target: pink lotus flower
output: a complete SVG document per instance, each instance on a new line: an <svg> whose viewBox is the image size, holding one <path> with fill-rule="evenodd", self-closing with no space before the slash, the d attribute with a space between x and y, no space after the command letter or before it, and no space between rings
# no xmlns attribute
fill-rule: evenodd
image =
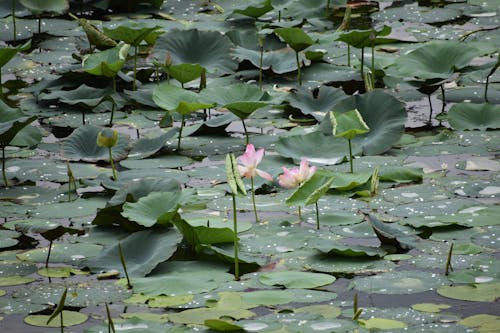
<svg viewBox="0 0 500 333"><path fill-rule="evenodd" d="M305 182L311 178L316 171L316 167L314 166L310 167L306 159L302 159L299 168L293 168L289 170L285 167L283 167L284 173L279 176L279 185L285 188L294 188Z"/></svg>
<svg viewBox="0 0 500 333"><path fill-rule="evenodd" d="M274 177L268 173L259 169L257 169L257 165L261 162L264 155L264 150L263 148L256 151L253 144L248 144L244 154L238 158L238 162L242 164L237 166L241 176L247 178L252 178L258 175L263 178L267 180L272 181Z"/></svg>

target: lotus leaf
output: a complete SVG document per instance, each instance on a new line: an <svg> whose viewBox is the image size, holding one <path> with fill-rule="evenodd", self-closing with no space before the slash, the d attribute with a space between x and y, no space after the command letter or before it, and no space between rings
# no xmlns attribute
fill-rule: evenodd
<svg viewBox="0 0 500 333"><path fill-rule="evenodd" d="M278 28L274 30L276 34L280 36L295 52L301 51L314 44L314 40L300 28Z"/></svg>
<svg viewBox="0 0 500 333"><path fill-rule="evenodd" d="M376 29L362 30L351 30L347 32L342 33L336 40L345 42L350 45L357 48L372 47L376 45L388 43L387 44L393 43L396 39L384 38L377 38L380 36L388 36L392 30L390 26L384 25L382 29L378 32Z"/></svg>
<svg viewBox="0 0 500 333"><path fill-rule="evenodd" d="M304 115L311 115L318 120L322 120L328 111L332 110L335 104L348 96L340 89L327 86L321 86L312 90L305 88L301 88L296 92L289 95L288 100L291 106L300 110Z"/></svg>
<svg viewBox="0 0 500 333"><path fill-rule="evenodd" d="M129 154L127 160L121 162L121 165L127 167L133 164L132 160L139 159L144 159L151 156L155 154L163 148L169 139L173 138L177 133L177 131L170 131L166 132L160 132L160 134L152 138L142 138L136 141ZM143 163L144 167L150 167L149 164L152 161L148 161L148 163ZM164 163L168 163L168 159L165 159Z"/></svg>
<svg viewBox="0 0 500 333"><path fill-rule="evenodd" d="M370 330L375 329L380 330L403 329L407 328L408 325L404 322L390 319L380 318L372 318L365 320L363 319L359 320L360 325L365 328Z"/></svg>
<svg viewBox="0 0 500 333"><path fill-rule="evenodd" d="M50 317L49 315L30 315L24 318L24 322L30 325L44 327L61 327L61 321L59 316L55 317L49 324L47 321ZM88 319L88 315L79 312L73 311L66 311L62 311L62 313L64 326L71 326L78 325L84 323Z"/></svg>
<svg viewBox="0 0 500 333"><path fill-rule="evenodd" d="M206 69L198 64L179 64L175 65L172 65L167 68L167 73L173 78L180 82L182 85L189 82L201 77L205 70Z"/></svg>
<svg viewBox="0 0 500 333"><path fill-rule="evenodd" d="M255 18L257 18L265 14L273 9L272 2L271 0L260 0L254 3L250 2L251 4L245 8L241 9L237 9L233 10L233 14L239 14L250 17Z"/></svg>
<svg viewBox="0 0 500 333"><path fill-rule="evenodd" d="M500 129L500 106L486 103L482 104L462 103L457 103L452 106L448 114L448 121L453 128L457 130L469 130L480 129L478 130L496 129Z"/></svg>
<svg viewBox="0 0 500 333"><path fill-rule="evenodd" d="M293 271L282 271L278 272L272 272L261 274L258 280L265 285L272 286L283 286L286 288L316 288L327 285L331 284L335 281L335 277L325 274L307 272Z"/></svg>
<svg viewBox="0 0 500 333"><path fill-rule="evenodd" d="M179 190L175 192L152 192L147 195L142 197L136 202L124 202L122 215L132 221L146 227L150 227L158 223L164 224L169 222L170 219L176 214L179 207L182 194Z"/></svg>
<svg viewBox="0 0 500 333"><path fill-rule="evenodd" d="M329 189L335 178L327 174L321 174L320 172L316 172L309 180L305 182L301 185L295 191L286 201L286 205L306 206L317 202Z"/></svg>
<svg viewBox="0 0 500 333"><path fill-rule="evenodd" d="M119 26L113 29L104 27L103 30L104 33L111 38L117 41L122 41L135 47L139 46L142 41L146 41L149 44L154 44L154 42L159 33L158 30L162 27L158 26L149 27L142 24L133 22L132 24L124 25Z"/></svg>
<svg viewBox="0 0 500 333"><path fill-rule="evenodd" d="M173 229L160 229L156 230L150 229L149 230L139 231L128 236L111 246L106 247L97 257L85 261L84 265L94 272L116 270L123 273L123 268L120 263L119 256L118 244L121 244L121 246L127 267L128 274L132 277L141 277L146 275L152 271L157 265L169 259L177 249L177 247L181 240L181 235Z"/></svg>
<svg viewBox="0 0 500 333"><path fill-rule="evenodd" d="M114 47L107 50L85 56L82 62L83 70L88 73L98 76L103 76L111 78L115 77L121 69L125 63L128 53L130 46L129 44L120 43Z"/></svg>
<svg viewBox="0 0 500 333"><path fill-rule="evenodd" d="M282 74L292 72L297 70L297 66L295 54L291 48L283 48L282 49L272 50L264 52L262 56L262 69L265 70L271 69L273 73ZM250 61L255 67L259 68L260 64L260 51L243 48L238 46L234 49L233 53L236 58L241 61L246 60ZM301 55L298 55L304 63L309 64L309 61Z"/></svg>
<svg viewBox="0 0 500 333"><path fill-rule="evenodd" d="M174 64L190 63L191 64L199 64L211 72L221 75L233 73L237 67L237 63L230 55L230 50L233 45L228 37L216 31L200 31L195 29L193 30L172 30L167 34L159 38L157 42L157 47L170 53Z"/></svg>
<svg viewBox="0 0 500 333"><path fill-rule="evenodd" d="M93 125L85 125L78 128L62 142L62 153L66 159L74 161L81 160L87 162L95 162L100 160L105 161L109 161L109 153L107 148L103 147L99 147L96 143L98 134L104 129ZM119 161L127 157L129 143L128 136L120 133L118 136L118 144L112 148L112 155L114 160Z"/></svg>
<svg viewBox="0 0 500 333"><path fill-rule="evenodd" d="M30 10L33 14L38 15L44 12L51 12L61 14L65 12L69 9L69 5L68 0L18 0L22 5Z"/></svg>
<svg viewBox="0 0 500 333"><path fill-rule="evenodd" d="M212 107L213 104L201 102L201 97L195 93L167 83L163 83L156 87L153 92L153 99L156 104L165 110L177 112L184 116L189 114L195 111Z"/></svg>
<svg viewBox="0 0 500 333"><path fill-rule="evenodd" d="M50 93L43 93L39 95L40 100L52 100L57 99L59 102L70 105L82 104L88 107L95 107L101 103L106 97L113 92L109 89L102 89L90 87L82 83L77 89L67 91L65 90L60 90L54 91Z"/></svg>

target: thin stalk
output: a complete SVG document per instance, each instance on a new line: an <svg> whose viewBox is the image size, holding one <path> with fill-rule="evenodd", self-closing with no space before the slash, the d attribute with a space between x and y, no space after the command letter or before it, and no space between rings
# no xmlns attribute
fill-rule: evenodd
<svg viewBox="0 0 500 333"><path fill-rule="evenodd" d="M261 44L260 48L260 52L259 69L259 88L262 90L263 71L263 56L264 48Z"/></svg>
<svg viewBox="0 0 500 333"><path fill-rule="evenodd" d="M110 146L108 149L110 162L112 169L114 181L117 181L118 179L117 173L115 167L112 155L112 149Z"/></svg>
<svg viewBox="0 0 500 333"><path fill-rule="evenodd" d="M16 21L15 10L15 6L16 0L12 0L12 11L11 16L12 14L13 30L13 42L15 43L17 40L17 32Z"/></svg>
<svg viewBox="0 0 500 333"><path fill-rule="evenodd" d="M451 264L451 261L453 249L453 243L451 243L447 257L445 269L445 275L448 276L449 272L449 271L453 271L453 268Z"/></svg>
<svg viewBox="0 0 500 333"><path fill-rule="evenodd" d="M349 44L347 44L347 66L350 67L351 65L351 49Z"/></svg>
<svg viewBox="0 0 500 333"><path fill-rule="evenodd" d="M47 269L49 268L49 264L51 252L53 241L54 240L50 240L49 245L47 256L45 262L45 268Z"/></svg>
<svg viewBox="0 0 500 333"><path fill-rule="evenodd" d="M319 211L318 204L316 201L315 205L316 211L316 225L318 231L320 228L319 215Z"/></svg>
<svg viewBox="0 0 500 333"><path fill-rule="evenodd" d="M350 166L350 173L353 173L353 161L352 148L352 144L350 139L348 139L349 151L350 160L349 158Z"/></svg>
<svg viewBox="0 0 500 333"><path fill-rule="evenodd" d="M41 17L39 17L38 20L38 34L41 34Z"/></svg>
<svg viewBox="0 0 500 333"><path fill-rule="evenodd" d="M488 94L489 78L491 76L487 76L486 79L486 83L484 95L484 99L486 103L489 103L487 95ZM1 84L0 87L1 89Z"/></svg>
<svg viewBox="0 0 500 333"><path fill-rule="evenodd" d="M441 83L440 87L442 98L442 108L441 113L444 113L445 111L446 102L445 95L445 91L443 83L442 85Z"/></svg>
<svg viewBox="0 0 500 333"><path fill-rule="evenodd" d="M60 314L60 332L63 333L64 333L64 329L63 316L63 311L61 311Z"/></svg>
<svg viewBox="0 0 500 333"><path fill-rule="evenodd" d="M302 85L301 70L299 59L299 53L297 52L295 52L296 54L297 71L297 78L299 86L301 86Z"/></svg>
<svg viewBox="0 0 500 333"><path fill-rule="evenodd" d="M6 168L5 149L5 145L1 145L2 151L2 174L5 187L8 187L8 180L6 174Z"/></svg>
<svg viewBox="0 0 500 333"><path fill-rule="evenodd" d="M432 124L433 107L432 106L431 95L429 94L427 95L430 109L430 111L428 123L431 124Z"/></svg>
<svg viewBox="0 0 500 333"><path fill-rule="evenodd" d="M363 77L364 67L364 48L361 48L361 77Z"/></svg>
<svg viewBox="0 0 500 333"><path fill-rule="evenodd" d="M0 68L0 97L4 96L3 95L3 87L1 77L2 79L1 66Z"/></svg>
<svg viewBox="0 0 500 333"><path fill-rule="evenodd" d="M109 124L111 127L113 123L114 113L116 108L116 104L113 98L112 100L112 110ZM117 90L116 85L116 78L114 77L113 76L112 81L113 91L115 95Z"/></svg>
<svg viewBox="0 0 500 333"><path fill-rule="evenodd" d="M278 13L278 22L282 21L281 20L281 10L279 10Z"/></svg>
<svg viewBox="0 0 500 333"><path fill-rule="evenodd" d="M302 217L301 206L298 206L298 216L300 221L302 221Z"/></svg>
<svg viewBox="0 0 500 333"><path fill-rule="evenodd" d="M82 125L85 125L86 119L85 115L85 111L82 107Z"/></svg>
<svg viewBox="0 0 500 333"><path fill-rule="evenodd" d="M179 131L177 147L177 151L180 151L181 145L181 139L183 127L185 126L185 117L186 116L182 115L181 126Z"/></svg>
<svg viewBox="0 0 500 333"><path fill-rule="evenodd" d="M137 87L136 86L137 65L137 60L138 50L138 46L135 46L134 49L134 60L133 77L133 91L135 91Z"/></svg>
<svg viewBox="0 0 500 333"><path fill-rule="evenodd" d="M107 301L105 304L107 314L108 322L108 333L112 333L111 332L115 333L115 331L114 322L113 322L109 308Z"/></svg>
<svg viewBox="0 0 500 333"><path fill-rule="evenodd" d="M251 181L251 186L252 202L254 211L255 219L255 220L257 224L259 220L258 218L255 199L254 181L254 177L250 177Z"/></svg>
<svg viewBox="0 0 500 333"><path fill-rule="evenodd" d="M120 243L118 243L118 245L119 255L122 266L123 267L127 282L127 287L128 289L132 289L132 285L131 285L129 277L125 260L123 252Z"/></svg>
<svg viewBox="0 0 500 333"><path fill-rule="evenodd" d="M236 201L236 197L233 193L232 195L233 209L233 219L234 239L234 258L235 270L234 272L235 280L238 281L240 280L239 273L239 267L238 250L238 246L237 225L237 220Z"/></svg>
<svg viewBox="0 0 500 333"><path fill-rule="evenodd" d="M246 145L250 144L249 143L249 137L247 129L243 118L242 121L242 122L246 138Z"/></svg>

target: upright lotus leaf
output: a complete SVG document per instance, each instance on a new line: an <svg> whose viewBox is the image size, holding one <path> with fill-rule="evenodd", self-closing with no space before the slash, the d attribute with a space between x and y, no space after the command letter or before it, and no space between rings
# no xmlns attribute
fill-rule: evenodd
<svg viewBox="0 0 500 333"><path fill-rule="evenodd" d="M271 0L265 0L263 1L261 0L257 2L253 1L249 2L251 3L246 8L242 9L235 9L232 14L239 14L250 17L255 18L255 19L265 14L273 9L272 2Z"/></svg>
<svg viewBox="0 0 500 333"><path fill-rule="evenodd" d="M128 202L124 203L121 215L138 224L147 227L151 227L158 223L164 224L170 222L169 221L176 213L181 204L182 192L178 191L172 192L151 192L146 196L142 197L136 202Z"/></svg>
<svg viewBox="0 0 500 333"><path fill-rule="evenodd" d="M124 65L129 51L130 45L122 42L114 47L104 51L84 56L82 64L85 72L98 76L102 76L110 78L114 78Z"/></svg>
<svg viewBox="0 0 500 333"><path fill-rule="evenodd" d="M134 67L133 74L134 72L133 83L133 90L136 90L137 64L138 51L140 44L144 41L154 44L159 34L159 29L162 27L158 26L148 27L143 24L137 23L131 23L133 24L123 25L119 26L113 29L111 29L104 27L104 33L111 38L118 41L122 41L133 46L134 48Z"/></svg>
<svg viewBox="0 0 500 333"><path fill-rule="evenodd" d="M198 64L179 64L175 65L172 65L167 68L167 72L169 76L175 79L180 82L182 86L186 83L192 81L201 77L205 70L205 68Z"/></svg>
<svg viewBox="0 0 500 333"><path fill-rule="evenodd" d="M500 129L500 106L486 103L481 104L463 103L457 103L452 106L448 113L448 120L451 127L457 130L475 130Z"/></svg>
<svg viewBox="0 0 500 333"><path fill-rule="evenodd" d="M333 131L333 135L337 137L342 137L350 140L354 139L358 135L365 134L370 130L357 109L355 109L345 112L330 112L330 118L332 122Z"/></svg>
<svg viewBox="0 0 500 333"><path fill-rule="evenodd" d="M41 14L45 12L49 12L61 14L65 12L69 9L69 4L68 0L18 0L22 5L30 10L33 14L37 15Z"/></svg>
<svg viewBox="0 0 500 333"><path fill-rule="evenodd" d="M302 83L301 72L301 68L299 58L299 52L314 44L314 40L301 29L294 27L289 28L278 28L273 31L278 35L294 50L296 55L297 71L297 76L298 84L301 85Z"/></svg>
<svg viewBox="0 0 500 333"><path fill-rule="evenodd" d="M2 67L6 65L10 60L16 56L18 52L28 50L31 46L31 40L29 40L29 41L22 45L15 47L4 47L0 48L0 76L1 78L1 73ZM1 95L2 97L3 93L2 83L0 79L0 97Z"/></svg>
<svg viewBox="0 0 500 333"><path fill-rule="evenodd" d="M382 36L388 36L392 30L390 26L384 25L382 29L378 31L376 29L360 30L352 30L345 32L341 33L340 36L335 40L342 41L356 48L362 48L385 43L391 43L395 41L394 39L390 39L376 38Z"/></svg>
<svg viewBox="0 0 500 333"><path fill-rule="evenodd" d="M142 277L148 274L159 264L169 259L175 252L182 238L181 234L174 229L170 228L151 228L146 230L135 232L116 243L103 249L99 256L85 261L84 265L94 272L116 270L124 274L124 271L119 259L119 252L118 243L121 246L124 257L126 261L128 274L132 276Z"/></svg>
<svg viewBox="0 0 500 333"><path fill-rule="evenodd" d="M480 51L476 48L466 43L465 42L451 41L435 41L429 42L407 54L397 58L394 65L400 74L409 77L414 77L422 80L439 78L444 79L448 78L455 72L460 70L470 64L473 58L480 55Z"/></svg>
<svg viewBox="0 0 500 333"><path fill-rule="evenodd" d="M180 146L182 134L182 130L185 124L185 117L191 113L196 111L213 107L215 103L204 103L200 101L199 94L195 93L195 92L183 89L165 82L155 87L153 91L153 101L159 106L167 111L179 113L182 117L181 126L179 132L177 149L180 150Z"/></svg>
<svg viewBox="0 0 500 333"><path fill-rule="evenodd" d="M300 110L300 112L306 115L311 115L318 120L322 120L324 117L338 102L347 97L347 96L342 89L326 86L321 86L312 90L303 87L288 96L288 100L291 106Z"/></svg>
<svg viewBox="0 0 500 333"><path fill-rule="evenodd" d="M375 216L369 214L368 219L372 227L380 241L383 245L387 245L392 246L396 249L397 253L406 252L415 247L415 243L416 241L415 237L409 236L377 219Z"/></svg>
<svg viewBox="0 0 500 333"><path fill-rule="evenodd" d="M157 47L170 53L173 64L188 63L201 65L209 72L219 75L230 74L234 72L238 66L238 62L230 56L233 45L229 38L216 31L200 31L196 29L192 30L172 30L167 34L158 38Z"/></svg>
<svg viewBox="0 0 500 333"><path fill-rule="evenodd" d="M57 306L53 312L47 320L46 324L48 325L51 321L59 315L60 315L61 320L60 324L61 328L64 326L62 313L64 308L67 294L67 289L66 287L59 301Z"/></svg>
<svg viewBox="0 0 500 333"><path fill-rule="evenodd" d="M352 142L361 144L365 155L373 155L380 154L390 149L392 145L398 142L403 134L407 117L406 110L402 102L386 92L380 90L377 90L360 95L352 96L339 102L333 109L337 112L347 112L356 108L371 131L367 133L356 137ZM325 133L332 133L332 124L328 115L321 124Z"/></svg>
<svg viewBox="0 0 500 333"><path fill-rule="evenodd" d="M97 126L91 125L85 125L78 128L62 142L62 153L65 158L74 161L82 160L88 162L95 162L100 160L109 162L109 153L108 148L98 146L97 141L98 135L104 129ZM118 142L112 149L112 155L114 160L117 161L124 159L127 155L129 144L129 137L118 132Z"/></svg>

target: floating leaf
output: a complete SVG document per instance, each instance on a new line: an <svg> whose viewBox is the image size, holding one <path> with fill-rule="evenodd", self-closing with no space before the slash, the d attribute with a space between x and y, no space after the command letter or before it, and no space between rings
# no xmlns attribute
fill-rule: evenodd
<svg viewBox="0 0 500 333"><path fill-rule="evenodd" d="M500 129L500 106L486 103L481 104L463 103L457 103L452 106L448 113L448 121L453 128L457 130L475 130Z"/></svg>
<svg viewBox="0 0 500 333"><path fill-rule="evenodd" d="M481 302L495 302L496 299L500 298L500 282L496 282L492 283L477 283L466 285L446 286L442 286L437 289L437 293L444 297L461 300Z"/></svg>
<svg viewBox="0 0 500 333"><path fill-rule="evenodd" d="M61 327L60 317L57 317L48 324L47 325L48 315L29 315L24 318L24 322L28 324L33 326L46 327ZM64 327L78 325L83 323L88 320L88 315L78 312L74 311L70 311L64 310L66 311L62 311Z"/></svg>
<svg viewBox="0 0 500 333"><path fill-rule="evenodd" d="M326 274L306 272L294 271L280 271L278 272L272 272L261 274L259 277L259 281L265 285L272 286L283 286L286 288L316 288L327 285L331 284L335 281L335 277Z"/></svg>
<svg viewBox="0 0 500 333"><path fill-rule="evenodd" d="M359 320L360 325L365 328L371 330L373 329L382 330L405 329L408 325L407 324L401 321L389 319L381 318L371 318L366 320L362 319Z"/></svg>

